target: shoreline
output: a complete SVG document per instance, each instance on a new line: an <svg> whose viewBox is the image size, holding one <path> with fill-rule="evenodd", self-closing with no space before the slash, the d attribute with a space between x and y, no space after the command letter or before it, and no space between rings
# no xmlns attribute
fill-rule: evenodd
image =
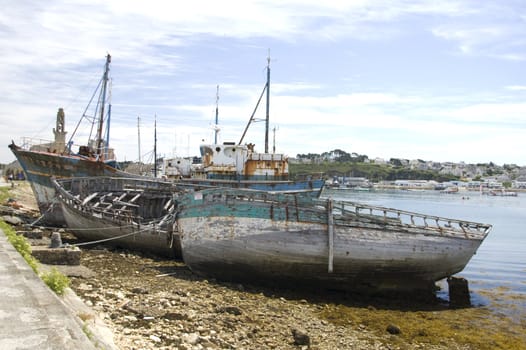
<svg viewBox="0 0 526 350"><path fill-rule="evenodd" d="M486 194L492 191L500 191L503 189L492 189L484 188L482 192L478 189L466 188L462 187L456 192L443 192L443 190L438 190L430 187L414 186L403 186L392 185L375 184L368 190L394 190L405 191L409 190L418 191L427 191L431 192L451 194L466 193L475 193ZM520 188L510 188L508 189L504 189L504 191L509 192L526 193L526 189ZM356 190L351 187L338 187L334 188L328 187L324 189L331 190L349 190L351 191ZM355 191L361 191L359 189Z"/></svg>

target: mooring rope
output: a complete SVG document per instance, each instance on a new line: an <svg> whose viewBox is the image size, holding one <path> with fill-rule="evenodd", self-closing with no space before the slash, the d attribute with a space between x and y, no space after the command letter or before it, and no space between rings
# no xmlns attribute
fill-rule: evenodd
<svg viewBox="0 0 526 350"><path fill-rule="evenodd" d="M106 242L119 239L138 234L139 233L144 230L140 230L131 233L125 234L118 236L92 241L79 243L73 244L69 244L69 246L73 246L77 247L86 245L95 244Z"/></svg>
<svg viewBox="0 0 526 350"><path fill-rule="evenodd" d="M86 245L95 244L110 241L119 239L138 234L145 232L149 230L149 228L143 228L145 229L138 230L131 233L129 233L117 236L107 238L93 241L77 243L75 244L69 244L69 246L77 246L75 247ZM119 228L122 226L115 226L112 228ZM155 223L155 221L153 221L149 223ZM90 229L93 230L99 230L97 229Z"/></svg>
<svg viewBox="0 0 526 350"><path fill-rule="evenodd" d="M56 203L57 202L52 202L50 206L48 208L41 216L31 223L30 222L29 226L33 226L39 221L48 213L52 211ZM40 225L39 227L41 227Z"/></svg>
<svg viewBox="0 0 526 350"><path fill-rule="evenodd" d="M35 224L41 220L44 216L46 214L42 214L41 216L31 223L30 222L29 226L35 226Z"/></svg>
<svg viewBox="0 0 526 350"><path fill-rule="evenodd" d="M175 216L172 214L167 214L161 218L144 223L140 224L140 223L121 225L109 226L101 228L77 228L73 231L91 231L95 230L100 231L118 229L122 229L138 227L142 226L145 228L132 232L117 236L91 241L72 244L64 244L61 246L71 246L76 247L95 244L101 243L124 238L142 233L148 231L157 224L161 222L167 218L172 218ZM41 215L38 219L28 225L31 226L36 226L35 224L45 216L48 212L52 211L54 206L57 203L52 203L52 204L45 213ZM49 226L42 226L38 225L37 227L45 229L68 229L63 227ZM163 230L159 230L160 233Z"/></svg>
<svg viewBox="0 0 526 350"><path fill-rule="evenodd" d="M85 231L94 230L110 230L116 228L127 228L134 227L134 225L132 224L125 224L127 225L112 226L101 228L77 228L74 230L78 231L82 231L87 230ZM32 223L27 225L39 228L52 230L63 229L68 229L68 227L53 226L49 226L35 225L38 221L42 219L42 217L46 215L44 214ZM146 225L150 223L148 223L143 224Z"/></svg>

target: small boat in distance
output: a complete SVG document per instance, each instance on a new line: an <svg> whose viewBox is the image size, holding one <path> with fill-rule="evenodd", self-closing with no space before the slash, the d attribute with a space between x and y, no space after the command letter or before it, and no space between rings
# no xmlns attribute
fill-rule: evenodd
<svg viewBox="0 0 526 350"><path fill-rule="evenodd" d="M459 190L458 186L448 186L443 189L439 191L442 193L451 194L458 193L459 191Z"/></svg>
<svg viewBox="0 0 526 350"><path fill-rule="evenodd" d="M20 146L12 142L9 147L19 162L25 173L27 179L30 183L41 214L40 223L57 226L63 226L65 222L59 205L56 205L55 190L50 177L65 178L95 176L136 177L118 169L114 154L108 143L109 135L103 136L104 120L110 117L111 107L106 98L111 56L107 54L103 76L93 96L99 91L100 99L96 105L94 114L93 123L97 122L97 131L95 139L89 140L87 145L80 146L78 153L73 152L71 141L66 143L65 114L61 107L58 112L56 126L53 130L56 139L52 142L36 144L29 141ZM80 122L86 117L87 107Z"/></svg>
<svg viewBox="0 0 526 350"><path fill-rule="evenodd" d="M487 192L483 192L490 196L499 196L510 197L514 197L518 196L518 192L514 191L510 191L503 189L499 189L501 190L491 190Z"/></svg>
<svg viewBox="0 0 526 350"><path fill-rule="evenodd" d="M462 271L490 231L492 225L421 214L405 211L344 201L325 200L301 195L234 189L210 189L186 194L178 198L177 225L184 262L196 273L234 282L270 283L365 292L433 292L437 281Z"/></svg>

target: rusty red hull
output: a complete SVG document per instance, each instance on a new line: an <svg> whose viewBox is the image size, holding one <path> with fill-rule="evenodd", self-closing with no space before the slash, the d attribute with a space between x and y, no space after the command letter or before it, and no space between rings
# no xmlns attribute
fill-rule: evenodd
<svg viewBox="0 0 526 350"><path fill-rule="evenodd" d="M12 143L9 147L19 162L25 173L27 179L30 183L33 191L40 211L43 216L41 222L49 225L58 226L64 226L65 223L62 211L57 203L56 196L56 192L51 182L51 177L62 178L97 176L138 177L117 169L104 162L76 155L67 155L54 153L26 150Z"/></svg>

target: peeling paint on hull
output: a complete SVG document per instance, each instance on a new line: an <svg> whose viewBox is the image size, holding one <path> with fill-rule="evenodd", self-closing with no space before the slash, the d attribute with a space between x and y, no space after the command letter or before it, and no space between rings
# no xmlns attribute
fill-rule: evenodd
<svg viewBox="0 0 526 350"><path fill-rule="evenodd" d="M332 247L329 239L330 225L327 220L328 212L323 200L310 200L304 197L296 198L292 195L253 194L238 192L203 192L181 199L177 221L181 242L184 262L195 272L233 281L268 281L300 284L346 290L413 291L423 289L429 290L436 281L461 271L469 261L492 226L474 223L460 222L469 232L447 227L448 221L439 229L420 225L397 222L396 217L387 219L381 216L341 214L335 209L332 213L334 221ZM331 273L329 265L333 266Z"/></svg>

